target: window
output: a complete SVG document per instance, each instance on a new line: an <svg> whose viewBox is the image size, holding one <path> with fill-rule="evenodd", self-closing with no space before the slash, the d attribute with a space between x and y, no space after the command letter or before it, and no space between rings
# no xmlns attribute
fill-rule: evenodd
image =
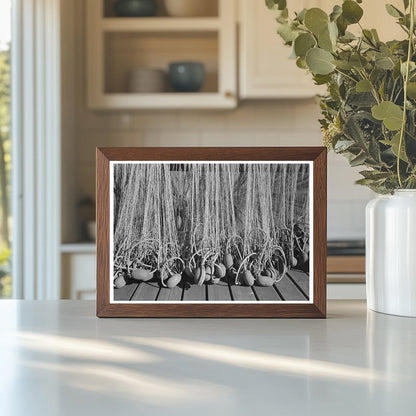
<svg viewBox="0 0 416 416"><path fill-rule="evenodd" d="M10 205L10 179L11 161L10 114L10 56L11 34L11 0L0 0L0 298L6 298L11 297L12 289L11 270L10 265L11 243L11 237L10 228L11 224Z"/></svg>

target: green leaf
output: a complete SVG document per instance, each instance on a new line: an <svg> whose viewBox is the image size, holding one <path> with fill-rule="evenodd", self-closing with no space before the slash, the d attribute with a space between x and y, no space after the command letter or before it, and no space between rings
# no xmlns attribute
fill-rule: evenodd
<svg viewBox="0 0 416 416"><path fill-rule="evenodd" d="M405 10L409 7L409 0L403 0L403 2Z"/></svg>
<svg viewBox="0 0 416 416"><path fill-rule="evenodd" d="M280 24L277 31L278 33L286 43L289 43L295 40L298 35L298 32L291 27L290 25L285 23L286 24Z"/></svg>
<svg viewBox="0 0 416 416"><path fill-rule="evenodd" d="M318 8L312 8L307 10L305 14L304 23L309 30L316 35L318 35L323 32L327 29L328 20L328 16L322 9Z"/></svg>
<svg viewBox="0 0 416 416"><path fill-rule="evenodd" d="M356 84L356 91L360 93L363 92L371 92L371 84L368 80L364 79L363 79Z"/></svg>
<svg viewBox="0 0 416 416"><path fill-rule="evenodd" d="M374 180L370 179L360 179L355 181L355 184L360 185L369 186L374 183Z"/></svg>
<svg viewBox="0 0 416 416"><path fill-rule="evenodd" d="M347 150L352 146L354 145L354 142L349 140L338 140L334 146L334 151L339 152L343 152Z"/></svg>
<svg viewBox="0 0 416 416"><path fill-rule="evenodd" d="M349 24L353 24L358 23L363 15L363 10L355 1L349 0L345 0L342 6L343 11L342 15Z"/></svg>
<svg viewBox="0 0 416 416"><path fill-rule="evenodd" d="M371 31L372 30L364 29L363 29L362 33L365 41L371 45L372 45L376 42L375 41L373 37L373 35Z"/></svg>
<svg viewBox="0 0 416 416"><path fill-rule="evenodd" d="M342 37L341 35L338 39L338 42L343 43L349 43L354 40L356 39L355 35L348 31L346 31ZM339 28L337 25L337 29L339 30Z"/></svg>
<svg viewBox="0 0 416 416"><path fill-rule="evenodd" d="M391 147L391 150L396 157L397 157L399 152L400 136L400 132L396 133L391 140L392 141L383 140L381 141L382 143ZM403 140L400 150L400 156L399 158L404 161L407 162L409 161L407 155L406 156L405 144L405 140Z"/></svg>
<svg viewBox="0 0 416 416"><path fill-rule="evenodd" d="M397 105L390 101L384 101L379 104L372 107L372 114L375 119L383 121L386 128L393 131L400 130L402 125L403 111L400 106Z"/></svg>
<svg viewBox="0 0 416 416"><path fill-rule="evenodd" d="M338 68L342 70L349 70L353 67L352 66L350 63L350 62L342 60L333 60L332 63Z"/></svg>
<svg viewBox="0 0 416 416"><path fill-rule="evenodd" d="M355 167L364 164L367 158L367 156L365 152L361 152L359 155L354 158L350 160L350 166L353 167Z"/></svg>
<svg viewBox="0 0 416 416"><path fill-rule="evenodd" d="M406 75L406 62L402 62L400 67L400 71L403 77L404 76ZM409 64L409 73L411 73L416 70L416 66L415 62L412 62L412 60Z"/></svg>
<svg viewBox="0 0 416 416"><path fill-rule="evenodd" d="M416 100L416 82L411 82L407 84L407 97L411 99Z"/></svg>
<svg viewBox="0 0 416 416"><path fill-rule="evenodd" d="M304 21L305 16L307 9L305 8L301 10L302 11L296 14L296 18L299 22L303 23Z"/></svg>
<svg viewBox="0 0 416 416"><path fill-rule="evenodd" d="M368 170L359 172L365 179L369 179L376 180L384 179L390 176L392 174L389 172L382 172L374 170Z"/></svg>
<svg viewBox="0 0 416 416"><path fill-rule="evenodd" d="M286 8L287 6L287 1L285 0L265 0L265 3L268 8L272 10L282 10Z"/></svg>
<svg viewBox="0 0 416 416"><path fill-rule="evenodd" d="M335 5L331 14L329 15L330 19L331 22L335 22L342 14L342 7L338 5Z"/></svg>
<svg viewBox="0 0 416 416"><path fill-rule="evenodd" d="M308 51L306 55L306 62L310 71L314 74L325 75L330 73L334 71L335 65L332 63L333 59L333 55L329 52L319 48L313 48Z"/></svg>
<svg viewBox="0 0 416 416"><path fill-rule="evenodd" d="M379 42L380 40L376 29L371 29L371 31L373 38L376 42Z"/></svg>
<svg viewBox="0 0 416 416"><path fill-rule="evenodd" d="M333 52L334 50L334 45L331 39L328 27L327 28L327 29L319 34L318 37L318 43L319 47L329 52Z"/></svg>
<svg viewBox="0 0 416 416"><path fill-rule="evenodd" d="M342 14L341 16L339 16L336 22L340 36L342 37L345 35L347 27L348 27L348 23Z"/></svg>
<svg viewBox="0 0 416 416"><path fill-rule="evenodd" d="M296 61L297 68L298 67L302 69L308 69L305 58L303 57L298 57Z"/></svg>
<svg viewBox="0 0 416 416"><path fill-rule="evenodd" d="M329 83L331 80L331 76L327 74L328 75L323 75L315 74L313 77L313 79L316 85L323 85Z"/></svg>
<svg viewBox="0 0 416 416"><path fill-rule="evenodd" d="M331 41L334 46L336 46L338 35L338 28L336 24L337 23L331 22L328 25L329 34Z"/></svg>
<svg viewBox="0 0 416 416"><path fill-rule="evenodd" d="M394 62L392 57L380 56L378 56L375 60L375 64L378 68L386 70L393 70L394 68L395 62Z"/></svg>
<svg viewBox="0 0 416 416"><path fill-rule="evenodd" d="M385 7L388 13L392 16L397 18L405 16L404 15L401 11L391 4L386 4Z"/></svg>
<svg viewBox="0 0 416 416"><path fill-rule="evenodd" d="M298 57L305 57L309 49L313 48L316 44L316 42L313 36L309 33L301 33L296 39L294 43L294 48L295 52Z"/></svg>
<svg viewBox="0 0 416 416"><path fill-rule="evenodd" d="M368 63L368 61L362 56L356 53L351 56L349 60L350 64L355 68L359 70L362 70Z"/></svg>

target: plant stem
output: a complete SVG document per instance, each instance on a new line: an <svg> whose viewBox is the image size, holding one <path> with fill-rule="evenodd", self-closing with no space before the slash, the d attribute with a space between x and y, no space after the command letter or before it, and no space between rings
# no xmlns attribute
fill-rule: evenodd
<svg viewBox="0 0 416 416"><path fill-rule="evenodd" d="M400 132L400 136L398 149L397 160L397 172L399 184L400 188L403 188L400 171L400 160L401 152L403 144L406 125L407 95L407 86L409 78L409 71L412 53L413 46L414 28L414 0L410 0L409 7L410 5L410 27L409 34L408 51L406 63L406 70L404 78L404 96L403 111L402 124Z"/></svg>

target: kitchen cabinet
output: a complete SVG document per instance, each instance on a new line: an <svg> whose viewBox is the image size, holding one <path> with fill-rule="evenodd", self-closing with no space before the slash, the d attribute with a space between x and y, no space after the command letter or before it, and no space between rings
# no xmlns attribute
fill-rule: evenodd
<svg viewBox="0 0 416 416"><path fill-rule="evenodd" d="M276 11L267 10L263 1L239 0L239 94L241 99L284 99L312 97L325 92L325 88L314 85L310 74L296 66L295 61L289 58L292 50L285 45L277 34ZM363 26L377 29L381 39L403 38L403 33L392 17L388 15L383 4L376 0L367 0L360 5L364 8ZM341 1L325 0L300 0L296 2L289 3L289 9L299 11L304 8L319 7L327 12L331 11L334 4L341 4ZM390 2L403 9L402 0L395 0ZM354 32L360 31L358 25L348 28Z"/></svg>
<svg viewBox="0 0 416 416"><path fill-rule="evenodd" d="M108 6L109 2L102 0L88 0L86 25L87 33L87 100L89 109L131 109L188 108L234 108L237 103L236 32L236 6L234 1L226 0L206 0L218 3L217 16L195 17L171 17L162 14L154 17L117 17L113 15L113 8ZM169 63L176 61L198 61L204 63L206 74L205 81L201 91L193 93L179 93L171 91L156 93L129 93L127 79L130 71L141 68L157 69L167 71Z"/></svg>
<svg viewBox="0 0 416 416"><path fill-rule="evenodd" d="M95 300L96 284L96 266L95 243L77 243L75 244L63 244L61 247L61 257L62 279L61 285L62 291L61 296L63 299L82 300Z"/></svg>
<svg viewBox="0 0 416 416"><path fill-rule="evenodd" d="M303 70L297 67L294 60L289 58L291 51L283 42L277 34L277 24L275 20L276 12L267 9L263 1L239 0L239 94L242 99L277 99L306 98L315 96L322 91L322 87L318 87L313 84L312 77ZM323 1L315 0L301 0L296 2L296 10L301 10L302 8L319 7L326 9L325 4L332 3L328 0Z"/></svg>

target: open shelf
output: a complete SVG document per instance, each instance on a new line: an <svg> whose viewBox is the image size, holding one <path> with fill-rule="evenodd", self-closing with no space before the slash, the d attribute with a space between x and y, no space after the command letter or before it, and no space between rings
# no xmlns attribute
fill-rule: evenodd
<svg viewBox="0 0 416 416"><path fill-rule="evenodd" d="M101 24L102 31L110 32L115 31L119 32L126 31L149 32L186 31L192 31L196 32L201 31L209 31L218 30L220 27L220 20L214 17L186 18L158 17L152 18L110 18L102 19Z"/></svg>
<svg viewBox="0 0 416 416"><path fill-rule="evenodd" d="M129 72L137 68L145 68L160 69L165 71L167 77L169 64L176 61L198 61L204 64L206 76L200 92L176 94L175 100L185 98L190 94L194 96L203 93L218 93L218 41L216 32L193 33L183 32L144 33L130 32L113 32L105 34L104 46L105 62L105 80L104 93L109 94L130 94L128 87ZM175 93L168 84L166 90L154 95Z"/></svg>
<svg viewBox="0 0 416 416"><path fill-rule="evenodd" d="M237 104L236 71L236 46L235 3L228 0L211 0L216 10L214 16L194 17L168 17L162 7L156 17L114 17L113 1L89 0L86 5L87 9L87 79L88 107L96 110L127 109L167 109L171 108L196 109L224 109L235 108ZM132 71L143 68L162 70L167 74L170 62L194 61L203 63L205 70L205 81L200 91L189 93L176 93L168 83L165 87L160 88L161 92L149 93L141 93L131 92L128 86L129 75ZM151 90L145 87L142 91Z"/></svg>
<svg viewBox="0 0 416 416"><path fill-rule="evenodd" d="M193 19L196 17L218 17L219 13L219 8L218 6L219 0L204 0L204 12L200 15L193 17L186 17L186 19ZM109 18L116 17L115 12L115 6L116 0L98 0L102 2L103 10L102 16L105 18ZM155 17L141 17L140 20L147 19L153 19L159 17L175 18L169 15L167 8L165 4L165 0L157 0L157 12ZM130 17L120 17L120 19L126 20L135 19Z"/></svg>

